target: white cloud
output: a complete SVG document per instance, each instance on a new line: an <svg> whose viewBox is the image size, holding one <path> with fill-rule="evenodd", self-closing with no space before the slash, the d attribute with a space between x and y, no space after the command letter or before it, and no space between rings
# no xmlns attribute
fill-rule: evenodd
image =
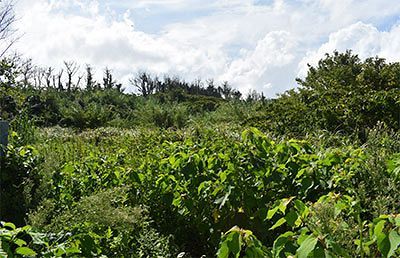
<svg viewBox="0 0 400 258"><path fill-rule="evenodd" d="M206 55L181 46L176 46L160 37L156 37L134 29L132 23L125 14L123 19L109 21L102 15L98 14L87 17L79 15L59 13L60 4L56 5L49 3L40 2L33 5L28 11L24 13L19 21L26 33L17 46L19 50L33 57L35 61L43 65L59 66L63 60L74 60L80 63L92 63L101 68L108 66L116 72L118 76L124 76L139 69L146 69L156 73L166 73L176 69L178 73L186 70L185 64L179 53L187 53L191 57L186 59L204 59ZM67 6L76 7L72 2L64 2L63 9ZM189 69L193 64L187 64Z"/></svg>
<svg viewBox="0 0 400 258"><path fill-rule="evenodd" d="M370 24L366 24L361 22L358 22L329 35L329 40L316 50L308 53L299 64L298 69L299 69L298 76L303 77L307 74L307 64L315 66L320 59L324 57L325 53L331 53L335 50L342 52L350 49L362 59L375 56L385 58L389 61L400 61L400 25L393 26L390 31L379 31L377 28Z"/></svg>
<svg viewBox="0 0 400 258"><path fill-rule="evenodd" d="M295 58L295 50L297 43L295 38L289 33L285 31L275 31L267 34L263 39L259 40L254 50L242 50L243 57L235 60L230 64L226 72L221 77L222 80L230 80L234 85L238 85L240 90L247 93L250 90L254 88L254 85L258 85L262 86L261 90L270 90L269 88L283 78L280 78L279 70L288 70L286 68L292 64ZM288 74L284 77L289 77Z"/></svg>
<svg viewBox="0 0 400 258"><path fill-rule="evenodd" d="M351 48L365 56L378 54L393 60L400 60L400 27L395 26L387 32L380 30L378 26L386 25L388 19L395 21L400 13L400 0L367 0L363 1L349 0L214 0L161 0L116 1L92 0L18 0L17 13L21 18L18 22L19 30L26 33L17 46L20 51L42 65L60 66L63 60L75 60L82 64L89 63L95 65L100 74L103 67L107 66L113 70L116 76L126 82L128 77L140 69L159 74L164 73L177 74L189 80L199 78L215 78L220 81L227 80L245 93L250 89L262 90L268 97L296 85L293 78L304 73L307 61L312 63L335 49L343 50ZM148 15L159 28L155 33L149 33L138 29L141 22L139 13L146 10L151 9ZM184 17L189 10L193 18L186 17L184 22L177 17L162 17L166 9Z"/></svg>

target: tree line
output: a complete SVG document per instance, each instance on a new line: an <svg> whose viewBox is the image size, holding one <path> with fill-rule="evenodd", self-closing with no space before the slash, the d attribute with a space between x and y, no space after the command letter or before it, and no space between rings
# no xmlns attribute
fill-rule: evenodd
<svg viewBox="0 0 400 258"><path fill-rule="evenodd" d="M26 59L16 54L12 56L3 59L1 73L4 75L8 74L8 80L12 74L14 80L19 83L12 85L23 88L46 89L54 89L58 91L92 90L107 89L115 89L120 92L126 91L122 84L116 80L111 69L107 67L103 70L103 76L100 81L96 80L93 66L87 64L83 67L76 62L72 61L64 61L62 68L58 69L51 67L42 67L34 64L31 58ZM193 95L200 95L226 99L240 99L242 95L241 91L234 89L226 80L218 86L212 78L205 81L198 79L192 82L188 82L176 76L172 76L166 75L162 77L152 75L145 71L138 71L129 81L131 87L135 89L136 93L145 97L154 94L180 90Z"/></svg>

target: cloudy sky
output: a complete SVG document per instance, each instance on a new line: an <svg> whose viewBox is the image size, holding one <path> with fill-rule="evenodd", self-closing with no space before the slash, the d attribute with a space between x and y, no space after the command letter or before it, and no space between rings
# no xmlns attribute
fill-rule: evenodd
<svg viewBox="0 0 400 258"><path fill-rule="evenodd" d="M159 75L167 74L179 76L187 80L214 78L218 83L226 80L245 94L251 89L263 92L270 97L296 86L294 79L305 75L307 71L307 63L314 64L328 51L351 49L363 58L376 55L386 58L390 61L400 61L400 0L177 0L118 0L113 1L97 0L18 0L15 10L19 19L16 25L23 36L15 46L17 50L40 65L60 67L64 61L76 61L81 65L92 64L100 77L103 67L110 67L117 78L127 86L128 79L138 71L146 71Z"/></svg>

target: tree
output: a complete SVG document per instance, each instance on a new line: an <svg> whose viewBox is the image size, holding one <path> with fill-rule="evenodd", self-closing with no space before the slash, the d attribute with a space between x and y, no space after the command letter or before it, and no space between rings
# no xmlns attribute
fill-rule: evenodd
<svg viewBox="0 0 400 258"><path fill-rule="evenodd" d="M0 53L0 57L1 59L16 41L19 37L14 37L15 33L15 31L12 27L12 26L15 21L15 16L13 8L14 7L13 2L14 1L4 0L0 0L0 47L1 45Z"/></svg>
<svg viewBox="0 0 400 258"><path fill-rule="evenodd" d="M93 70L91 66L90 65L86 65L86 89L88 90L92 90L95 86L96 83L93 77Z"/></svg>
<svg viewBox="0 0 400 258"><path fill-rule="evenodd" d="M34 70L34 84L35 88L39 88L38 89L42 88L42 81L45 76L44 71L45 70L40 67L38 67L36 66Z"/></svg>
<svg viewBox="0 0 400 258"><path fill-rule="evenodd" d="M223 86L218 87L218 91L224 99L229 99L233 96L231 96L232 92L232 88L231 87L227 81L224 81L222 85Z"/></svg>
<svg viewBox="0 0 400 258"><path fill-rule="evenodd" d="M135 78L131 79L130 78L130 83L136 88L142 96L146 97L151 94L153 94L156 87L155 86L152 80L150 75L145 72L140 72Z"/></svg>
<svg viewBox="0 0 400 258"><path fill-rule="evenodd" d="M357 132L362 133L366 128L370 128L374 126L381 120L394 129L399 129L400 89L400 67L399 63L387 63L384 59L376 57L361 61L359 57L348 50L344 53L340 53L336 51L331 55L327 53L324 59L321 59L316 67L311 66L305 79L296 79L301 86L300 90L301 98L309 108L313 118L315 118L314 124L323 129L327 129L332 131Z"/></svg>
<svg viewBox="0 0 400 258"><path fill-rule="evenodd" d="M57 76L57 87L59 91L63 91L64 90L62 80L62 76L64 71L62 68L57 75L56 78ZM54 81L54 76L53 79L53 84L55 80Z"/></svg>
<svg viewBox="0 0 400 258"><path fill-rule="evenodd" d="M65 69L66 67L67 78L67 82L66 87L67 85L67 90L70 91L72 86L72 80L73 76L77 73L79 69L79 65L78 65L74 62L68 62L64 61Z"/></svg>
<svg viewBox="0 0 400 258"><path fill-rule="evenodd" d="M46 87L49 88L51 87L51 79L53 75L54 69L55 68L49 67L44 71L45 83L46 81Z"/></svg>
<svg viewBox="0 0 400 258"><path fill-rule="evenodd" d="M24 87L26 87L29 85L30 81L34 74L34 66L32 62L32 59L26 59L28 60L24 60L20 66L20 70L22 77L22 82Z"/></svg>
<svg viewBox="0 0 400 258"><path fill-rule="evenodd" d="M104 73L103 81L103 85L104 89L112 89L115 83L113 80L113 77L111 71L108 67L106 67Z"/></svg>

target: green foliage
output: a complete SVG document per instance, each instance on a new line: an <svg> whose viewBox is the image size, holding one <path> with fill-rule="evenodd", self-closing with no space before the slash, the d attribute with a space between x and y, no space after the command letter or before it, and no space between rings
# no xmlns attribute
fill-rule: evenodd
<svg viewBox="0 0 400 258"><path fill-rule="evenodd" d="M2 255L53 257L199 257L203 256L234 257L394 257L400 256L399 191L400 158L398 113L400 100L398 93L399 65L375 57L362 61L350 52L342 53L334 52L309 70L307 77L299 81L301 88L284 93L274 100L267 100L261 95L252 92L245 102L226 84L218 89L210 80L206 88L199 83L188 84L178 79L167 78L163 81L142 74L134 83L142 88L143 97L123 93L119 84L114 83L109 69L105 74L104 89L91 79L87 89L81 89L70 83L67 90L50 86L45 89L21 84L14 64L4 61L2 71L9 80L1 82L0 104L2 118L9 120L14 131L1 167L1 218L21 226L27 221L32 227L17 228L12 224L3 224L0 233ZM39 128L54 125L67 127Z"/></svg>
<svg viewBox="0 0 400 258"><path fill-rule="evenodd" d="M161 105L156 99L148 99L143 105L138 108L136 115L141 123L151 125L162 128L172 128L170 127L179 128L183 128L187 123L190 117L189 111L185 105L175 103Z"/></svg>
<svg viewBox="0 0 400 258"><path fill-rule="evenodd" d="M40 177L37 173L37 165L40 160L37 150L33 147L28 145L28 146L17 147L9 143L4 157L0 157L1 166L0 181L0 216L1 220L11 221L19 225L23 225L25 216L29 209L35 207L34 193Z"/></svg>
<svg viewBox="0 0 400 258"><path fill-rule="evenodd" d="M220 247L218 250L217 255L218 258L228 258L233 256L234 258L243 257L248 257L261 258L269 256L269 254L266 249L259 240L255 237L251 231L241 229L235 226L226 233L224 235L221 240Z"/></svg>
<svg viewBox="0 0 400 258"><path fill-rule="evenodd" d="M349 51L342 54L335 52L319 62L317 67L311 67L305 80L299 80L300 85L304 88L300 91L305 103L314 111L313 118L317 120L321 127L331 130L343 130L347 132L357 131L373 127L379 120L394 128L399 129L398 112L400 95L397 93L399 82L398 76L400 67L398 63L391 64L387 64L384 59L376 58L368 58L363 62Z"/></svg>
<svg viewBox="0 0 400 258"><path fill-rule="evenodd" d="M12 120L10 124L10 129L11 135L9 138L10 143L16 146L23 146L31 144L35 142L36 128L36 127L33 120L29 118L29 116L25 113L21 113Z"/></svg>
<svg viewBox="0 0 400 258"><path fill-rule="evenodd" d="M361 212L359 202L355 201L352 197L333 193L322 196L317 202L306 204L293 198L287 199L283 199L277 203L277 205L268 211L268 219L272 219L278 210L282 217L270 230L274 230L284 224L289 226L290 230L280 234L276 239L270 251L272 254L267 257L286 257L290 256L303 257L366 257L376 256L379 252L385 257L390 257L400 250L399 245L399 240L398 215L387 215L381 216L371 222L360 220ZM384 231L385 222L388 225Z"/></svg>
<svg viewBox="0 0 400 258"><path fill-rule="evenodd" d="M332 54L326 54L325 58L320 60L317 66L310 67L306 77L297 81L300 86L297 90L290 90L269 102L261 114L257 114L247 121L247 125L256 126L265 130L271 130L280 134L288 134L298 136L302 136L317 129L343 133L347 135L355 135L363 142L366 138L366 131L374 127L378 122L382 122L390 128L397 130L400 128L399 119L400 97L399 93L400 63L388 63L383 59L376 57L361 61L358 56L349 51L342 53L336 51Z"/></svg>
<svg viewBox="0 0 400 258"><path fill-rule="evenodd" d="M57 235L51 234L45 234L36 232L29 226L18 228L12 223L8 222L0 222L0 255L3 257L76 257L82 257L81 254L80 244L77 242L72 240L66 240L67 236L61 234Z"/></svg>
<svg viewBox="0 0 400 258"><path fill-rule="evenodd" d="M395 190L387 192L372 186L386 174L388 181L392 174L386 172L379 177L371 176L372 165L364 166L374 153L384 147L374 146L381 142L387 146L392 144L383 138L393 136L372 136L370 147L365 149L339 145L333 148L315 146L305 140L284 140L274 139L253 128L239 133L228 127L216 129L210 128L183 130L131 130L99 129L78 133L63 129L45 130L38 138L48 140L36 146L47 159L41 166L43 173L40 187L42 203L29 217L31 224L45 231L57 232L64 230L78 233L91 232L99 237L96 241L100 254L112 255L105 251L116 245L115 253L143 250L152 250L148 237L153 236L160 241L160 253L179 253L170 250L180 250L195 257L215 254L220 242L220 236L235 225L249 229L269 251L279 257L287 253L294 255L307 236L323 236L328 240L318 240L312 252L320 252L323 245L329 246L323 252L338 252L342 250L355 255L359 253L354 242L348 241L349 235L353 239L360 239L359 220L366 225L381 214L377 208L382 205L376 195L377 191L385 199ZM355 207L350 200L343 197L340 202L330 195L333 191L340 196L360 196ZM103 238L109 227L116 238L119 245ZM142 233L123 233L129 222L123 219L131 217L134 224L128 228ZM343 212L367 205L371 207L368 211L363 208L356 214ZM138 207L146 207L140 215L134 215ZM363 192L363 185L371 185L370 191ZM368 229L361 230L366 243ZM147 213L148 220L136 219ZM390 156L383 156L383 165ZM333 207L339 207L338 215ZM393 143L393 154L397 150Z"/></svg>

